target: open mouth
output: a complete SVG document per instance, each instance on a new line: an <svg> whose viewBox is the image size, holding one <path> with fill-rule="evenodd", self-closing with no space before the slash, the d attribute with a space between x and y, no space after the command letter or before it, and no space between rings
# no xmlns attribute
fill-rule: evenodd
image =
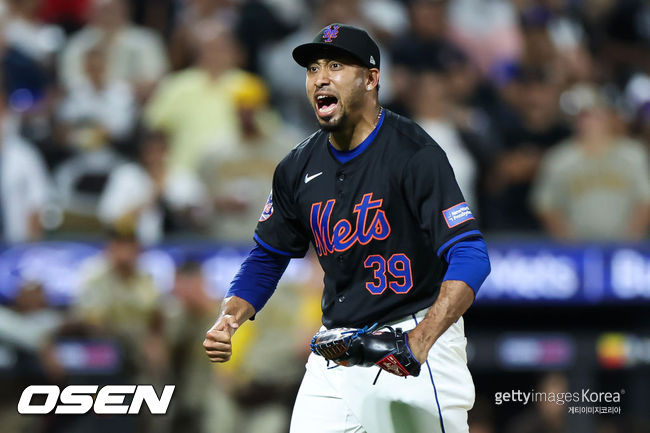
<svg viewBox="0 0 650 433"><path fill-rule="evenodd" d="M338 100L335 96L327 95L318 95L316 98L317 110L317 114L322 117L328 117L332 115L335 111L338 105Z"/></svg>

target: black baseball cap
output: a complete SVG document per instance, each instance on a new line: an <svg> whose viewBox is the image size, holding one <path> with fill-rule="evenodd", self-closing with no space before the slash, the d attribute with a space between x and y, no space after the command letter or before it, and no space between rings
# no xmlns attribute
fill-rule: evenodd
<svg viewBox="0 0 650 433"><path fill-rule="evenodd" d="M303 67L307 67L310 62L318 58L327 57L327 53L342 52L351 55L363 65L369 68L379 68L380 64L380 56L379 49L376 43L365 30L357 27L336 23L327 26L321 30L311 43L302 44L293 50L292 55L295 61Z"/></svg>

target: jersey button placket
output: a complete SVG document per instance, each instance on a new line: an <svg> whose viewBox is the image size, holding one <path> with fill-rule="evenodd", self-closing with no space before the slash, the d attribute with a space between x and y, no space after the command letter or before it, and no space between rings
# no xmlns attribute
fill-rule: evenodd
<svg viewBox="0 0 650 433"><path fill-rule="evenodd" d="M336 172L337 188L337 197L342 198L344 194L343 188L342 188L344 180L345 180L345 173L341 171Z"/></svg>

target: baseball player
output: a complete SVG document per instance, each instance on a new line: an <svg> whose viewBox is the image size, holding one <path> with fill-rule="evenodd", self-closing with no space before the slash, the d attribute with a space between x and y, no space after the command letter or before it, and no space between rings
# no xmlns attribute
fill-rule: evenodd
<svg viewBox="0 0 650 433"><path fill-rule="evenodd" d="M364 30L339 23L326 26L312 42L298 46L292 53L296 62L306 68L306 91L321 128L297 146L277 166L271 192L253 236L257 244L242 265L229 290L219 318L206 335L204 347L212 362L226 362L232 354L231 335L247 320L254 318L272 294L291 257L303 257L312 243L325 273L322 303L323 327L314 339L305 374L294 407L290 429L291 433L350 432L387 433L411 431L409 426L395 424L394 407L407 407L429 419L425 430L446 433L468 432L467 413L474 401L474 385L467 367L462 314L467 310L490 270L486 247L475 220L460 191L444 152L417 124L379 106L380 54L376 43Z"/></svg>

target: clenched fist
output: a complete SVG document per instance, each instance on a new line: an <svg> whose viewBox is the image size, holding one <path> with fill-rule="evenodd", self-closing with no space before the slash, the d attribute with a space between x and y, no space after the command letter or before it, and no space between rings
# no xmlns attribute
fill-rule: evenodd
<svg viewBox="0 0 650 433"><path fill-rule="evenodd" d="M235 331L240 326L232 315L224 315L207 331L203 346L207 355L212 362L225 362L229 360L232 354L232 349L231 338Z"/></svg>

